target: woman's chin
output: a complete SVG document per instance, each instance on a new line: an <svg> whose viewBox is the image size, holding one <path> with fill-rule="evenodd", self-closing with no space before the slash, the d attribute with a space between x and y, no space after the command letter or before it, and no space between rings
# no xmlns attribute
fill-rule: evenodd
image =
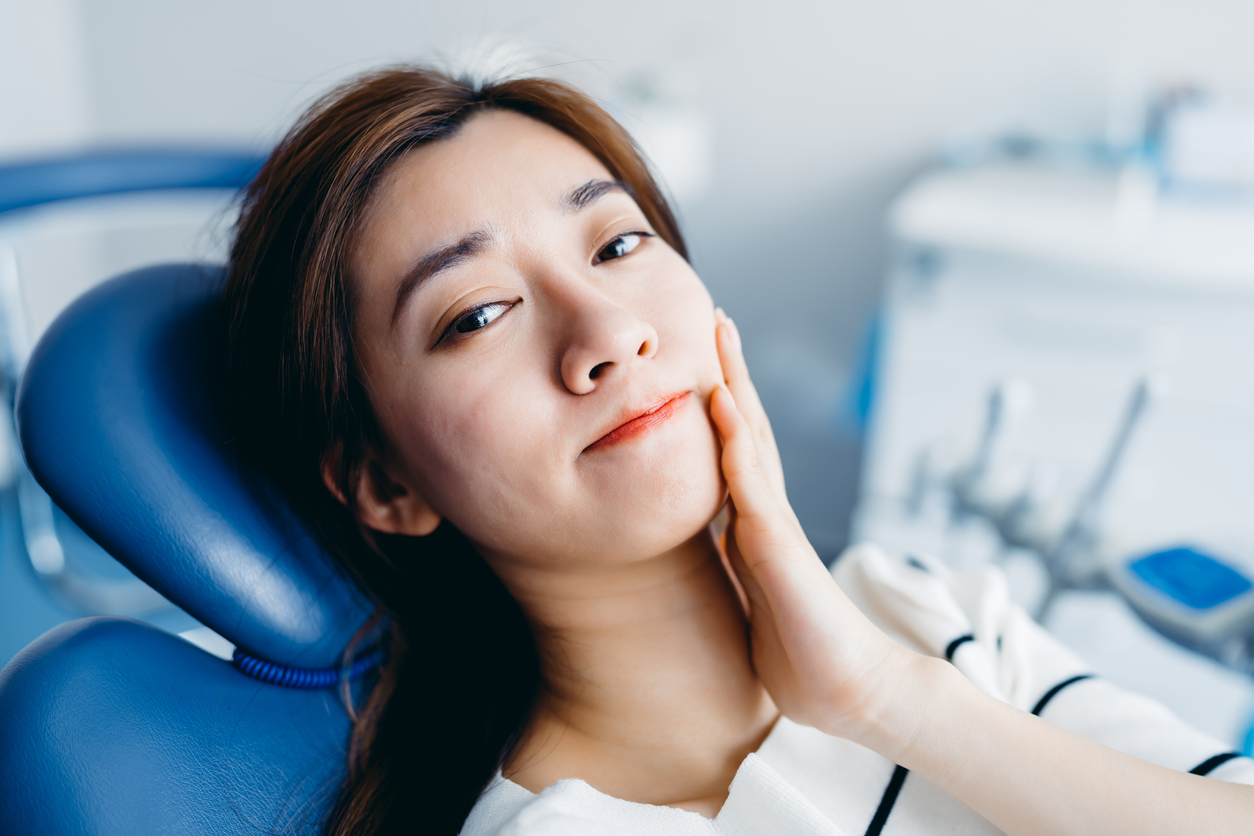
<svg viewBox="0 0 1254 836"><path fill-rule="evenodd" d="M629 560L655 555L680 546L708 527L725 503L726 489L715 456L697 457L689 455L681 462L672 461L663 475L637 483L638 489L618 492L614 504L613 518L603 529L608 533L607 544L614 544L613 551L620 552L619 558Z"/></svg>

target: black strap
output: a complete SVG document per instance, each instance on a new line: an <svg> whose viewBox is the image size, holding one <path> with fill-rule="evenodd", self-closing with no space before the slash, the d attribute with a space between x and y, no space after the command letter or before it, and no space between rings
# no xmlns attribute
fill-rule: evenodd
<svg viewBox="0 0 1254 836"><path fill-rule="evenodd" d="M1190 770L1190 773L1201 776L1205 776L1221 765L1237 757L1242 756L1240 752L1231 751L1212 756Z"/></svg>
<svg viewBox="0 0 1254 836"><path fill-rule="evenodd" d="M957 638L950 642L945 651L945 656L946 660L951 662L956 651L961 645L975 640L973 634L966 634Z"/></svg>
<svg viewBox="0 0 1254 836"><path fill-rule="evenodd" d="M1060 692L1074 683L1093 678L1094 674L1080 674L1065 680L1055 685L1044 694L1032 710L1031 714L1039 716L1048 703Z"/></svg>
<svg viewBox="0 0 1254 836"><path fill-rule="evenodd" d="M884 792L879 805L866 831L864 836L880 836L899 794L909 770L897 764Z"/></svg>

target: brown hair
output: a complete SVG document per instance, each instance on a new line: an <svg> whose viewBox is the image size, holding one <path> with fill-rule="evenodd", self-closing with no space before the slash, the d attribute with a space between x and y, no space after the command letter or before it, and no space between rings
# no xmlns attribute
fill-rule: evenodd
<svg viewBox="0 0 1254 836"><path fill-rule="evenodd" d="M561 82L532 78L477 84L425 68L401 66L350 81L317 101L287 134L245 192L224 294L227 404L238 446L271 476L343 568L391 616L389 661L355 720L345 780L325 826L330 834L378 834L423 823L423 832L457 834L484 785L508 757L529 715L540 681L534 641L520 609L466 539L446 522L425 538L385 536L363 527L350 512L370 454L387 452L354 353L349 257L367 204L388 166L421 144L453 136L470 115L487 108L513 110L548 124L578 141L628 187L658 235L685 258L685 246L672 212L629 134L592 100ZM331 461L346 506L333 497L320 478L323 460Z"/></svg>

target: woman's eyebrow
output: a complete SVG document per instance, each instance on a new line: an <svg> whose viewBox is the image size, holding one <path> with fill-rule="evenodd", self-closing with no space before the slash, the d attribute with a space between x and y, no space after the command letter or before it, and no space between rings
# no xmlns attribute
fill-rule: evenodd
<svg viewBox="0 0 1254 836"><path fill-rule="evenodd" d="M613 191L620 191L634 198L633 191L629 185L621 181L600 179L593 179L571 190L561 201L564 208L568 211L575 212L580 211L606 194Z"/></svg>
<svg viewBox="0 0 1254 836"><path fill-rule="evenodd" d="M486 230L478 230L465 236L455 243L426 253L413 264L403 277L397 288L396 299L392 316L392 326L396 322L415 290L428 280L440 272L480 253L491 240L491 236Z"/></svg>

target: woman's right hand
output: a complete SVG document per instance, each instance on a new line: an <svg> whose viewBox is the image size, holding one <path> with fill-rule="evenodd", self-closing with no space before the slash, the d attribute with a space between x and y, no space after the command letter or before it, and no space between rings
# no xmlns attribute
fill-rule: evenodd
<svg viewBox="0 0 1254 836"><path fill-rule="evenodd" d="M713 392L709 409L723 442L721 465L731 497L725 552L748 601L749 638L755 671L783 713L790 719L845 738L863 739L894 679L899 679L920 656L889 639L852 604L836 584L807 539L784 494L783 474L769 422L748 373L735 324L719 311L716 337L726 385Z"/></svg>

